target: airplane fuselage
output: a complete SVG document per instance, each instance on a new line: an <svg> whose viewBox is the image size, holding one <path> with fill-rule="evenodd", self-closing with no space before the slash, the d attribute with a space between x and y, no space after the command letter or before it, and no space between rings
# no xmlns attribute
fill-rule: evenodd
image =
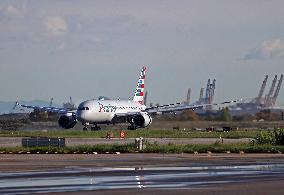
<svg viewBox="0 0 284 195"><path fill-rule="evenodd" d="M78 120L83 123L97 124L110 123L112 122L115 115L122 115L124 114L133 112L134 113L138 113L144 110L145 110L146 106L145 105L141 105L139 102L123 100L88 100L81 103L78 108L77 111L76 116L77 114L77 120Z"/></svg>

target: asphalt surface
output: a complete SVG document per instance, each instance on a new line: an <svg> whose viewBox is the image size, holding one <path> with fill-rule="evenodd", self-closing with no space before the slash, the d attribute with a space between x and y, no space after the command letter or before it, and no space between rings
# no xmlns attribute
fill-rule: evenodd
<svg viewBox="0 0 284 195"><path fill-rule="evenodd" d="M89 144L89 145L104 144L124 144L133 143L135 142L135 138L127 138L123 139L115 138L110 139L100 138L65 138L66 142L66 146L71 146ZM222 141L218 138L145 138L149 143L168 144L168 143L181 144L213 144L217 142L221 142ZM21 146L22 144L22 137L0 137L0 147L12 147ZM223 142L224 144L243 143L249 143L250 139L248 138L234 139L225 139L224 137Z"/></svg>
<svg viewBox="0 0 284 195"><path fill-rule="evenodd" d="M91 155L84 155L80 154L74 155L46 155L42 154L34 155L24 155L4 154L0 156L0 194L28 194L39 193L62 194L131 194L135 193L144 194L172 194L176 193L181 194L261 194L284 194L284 154L200 154L196 155L192 154L131 154L109 155L105 154Z"/></svg>

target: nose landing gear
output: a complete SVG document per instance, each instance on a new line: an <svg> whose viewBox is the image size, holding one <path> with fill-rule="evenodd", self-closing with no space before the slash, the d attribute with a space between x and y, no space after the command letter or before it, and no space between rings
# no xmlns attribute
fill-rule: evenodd
<svg viewBox="0 0 284 195"><path fill-rule="evenodd" d="M83 126L83 131L87 131L88 129L89 123L83 123L84 127Z"/></svg>

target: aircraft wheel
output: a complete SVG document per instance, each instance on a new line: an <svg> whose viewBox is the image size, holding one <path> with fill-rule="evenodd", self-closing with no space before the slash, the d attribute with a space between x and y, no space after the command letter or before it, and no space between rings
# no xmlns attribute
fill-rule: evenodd
<svg viewBox="0 0 284 195"><path fill-rule="evenodd" d="M136 130L135 126L128 126L128 128L126 129L131 130Z"/></svg>
<svg viewBox="0 0 284 195"><path fill-rule="evenodd" d="M95 127L91 127L92 132L93 131L99 130L102 129L98 126L93 126Z"/></svg>
<svg viewBox="0 0 284 195"><path fill-rule="evenodd" d="M87 131L88 129L89 128L85 127L84 126L83 131Z"/></svg>

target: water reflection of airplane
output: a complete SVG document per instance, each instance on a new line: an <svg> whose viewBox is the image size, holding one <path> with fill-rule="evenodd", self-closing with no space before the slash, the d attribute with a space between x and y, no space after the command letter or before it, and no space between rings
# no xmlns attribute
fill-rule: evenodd
<svg viewBox="0 0 284 195"><path fill-rule="evenodd" d="M137 187L140 188L145 188L146 187L145 183L146 184L145 182L144 175L138 175L136 176L135 176L137 183ZM139 170L140 171L144 169L142 168L135 168L135 171Z"/></svg>

